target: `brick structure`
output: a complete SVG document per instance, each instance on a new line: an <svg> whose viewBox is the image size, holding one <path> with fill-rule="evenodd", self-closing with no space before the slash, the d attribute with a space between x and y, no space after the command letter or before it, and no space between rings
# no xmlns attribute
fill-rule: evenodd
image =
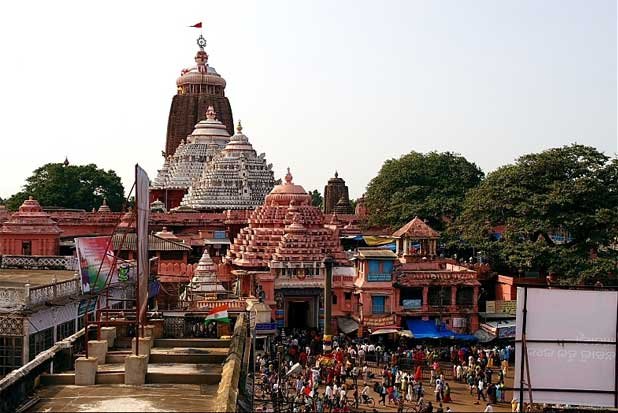
<svg viewBox="0 0 618 413"><path fill-rule="evenodd" d="M43 211L39 203L30 196L20 207L18 212L14 213L0 228L0 254L7 255L59 255L59 243L61 231L56 222L50 218L49 214Z"/></svg>
<svg viewBox="0 0 618 413"><path fill-rule="evenodd" d="M183 69L180 76L177 80L177 95L173 98L169 114L165 152L166 156L173 155L181 141L191 134L196 124L203 119L208 107L212 106L218 114L218 118L226 127L229 135L233 134L234 128L231 106L229 101L225 94L226 81L220 76L212 66L208 65L208 55L204 49L206 42L201 35L198 41L199 49L195 57L196 66Z"/></svg>
<svg viewBox="0 0 618 413"><path fill-rule="evenodd" d="M353 214L354 212L350 204L349 197L348 188L345 184L344 180L338 176L338 172L335 172L334 177L330 179L324 189L324 196L323 211L326 215L336 211L339 214Z"/></svg>

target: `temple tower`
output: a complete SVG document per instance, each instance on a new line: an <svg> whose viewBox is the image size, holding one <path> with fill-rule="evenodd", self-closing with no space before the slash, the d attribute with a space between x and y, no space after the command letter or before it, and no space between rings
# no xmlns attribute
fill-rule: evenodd
<svg viewBox="0 0 618 413"><path fill-rule="evenodd" d="M329 180L324 190L324 195L323 212L328 215L334 211L340 214L353 214L354 212L350 204L349 199L348 187L346 185L344 180L338 177L338 173L336 171L334 177Z"/></svg>
<svg viewBox="0 0 618 413"><path fill-rule="evenodd" d="M172 101L168 121L165 154L169 156L174 154L180 142L192 133L195 125L203 119L208 107L212 106L218 115L218 119L225 125L229 136L235 132L230 103L225 94L226 81L216 71L213 67L208 65L208 55L205 51L206 40L201 34L197 41L199 49L195 57L196 66L183 69L180 76L177 80L177 92Z"/></svg>

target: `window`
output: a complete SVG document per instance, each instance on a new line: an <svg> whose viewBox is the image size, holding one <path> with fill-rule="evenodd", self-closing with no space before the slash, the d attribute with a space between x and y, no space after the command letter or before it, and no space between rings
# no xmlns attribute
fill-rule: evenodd
<svg viewBox="0 0 618 413"><path fill-rule="evenodd" d="M458 287L456 295L456 304L459 305L473 305L474 290L473 287Z"/></svg>
<svg viewBox="0 0 618 413"><path fill-rule="evenodd" d="M29 336L29 360L33 360L39 353L52 347L53 343L53 332L54 328L50 326L50 328L40 331Z"/></svg>
<svg viewBox="0 0 618 413"><path fill-rule="evenodd" d="M57 331L56 336L56 340L59 341L63 340L63 339L68 337L75 333L75 320L71 320L61 324L56 327Z"/></svg>
<svg viewBox="0 0 618 413"><path fill-rule="evenodd" d="M32 255L32 246L31 241L22 241L22 255L28 256Z"/></svg>
<svg viewBox="0 0 618 413"><path fill-rule="evenodd" d="M421 309L422 305L423 289L419 288L404 287L400 289L400 305L406 310L410 310Z"/></svg>
<svg viewBox="0 0 618 413"><path fill-rule="evenodd" d="M7 374L11 371L22 366L23 337L13 336L2 336L0 339L0 377L1 377Z"/></svg>
<svg viewBox="0 0 618 413"><path fill-rule="evenodd" d="M344 292L344 297L345 301L350 301L352 298L352 293L350 292Z"/></svg>
<svg viewBox="0 0 618 413"><path fill-rule="evenodd" d="M375 314L384 314L385 312L385 305L386 297L384 296L372 296L372 313Z"/></svg>
<svg viewBox="0 0 618 413"><path fill-rule="evenodd" d="M451 291L450 287L442 287L438 286L436 287L429 287L428 297L429 301L429 305L434 306L446 306L451 304Z"/></svg>
<svg viewBox="0 0 618 413"><path fill-rule="evenodd" d="M214 231L214 239L224 239L226 238L226 234L225 231Z"/></svg>
<svg viewBox="0 0 618 413"><path fill-rule="evenodd" d="M337 304L337 296L334 292L332 295L332 304L335 305Z"/></svg>
<svg viewBox="0 0 618 413"><path fill-rule="evenodd" d="M392 279L393 261L387 261L369 260L368 262L369 266L367 280L373 282L390 282Z"/></svg>

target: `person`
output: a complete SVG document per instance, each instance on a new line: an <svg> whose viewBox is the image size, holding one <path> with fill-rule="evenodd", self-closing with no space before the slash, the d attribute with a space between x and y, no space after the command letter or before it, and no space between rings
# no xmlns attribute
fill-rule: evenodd
<svg viewBox="0 0 618 413"><path fill-rule="evenodd" d="M446 381L444 384L444 393L443 402L448 403L448 402L452 402L451 395L451 391L450 386Z"/></svg>
<svg viewBox="0 0 618 413"><path fill-rule="evenodd" d="M484 413L493 413L493 408L491 403L489 402L488 401L485 410L484 408Z"/></svg>
<svg viewBox="0 0 618 413"><path fill-rule="evenodd" d="M486 401L486 398L484 393L483 392L484 387L484 383L482 378L479 378L477 389L477 401L474 403L479 405L481 397L484 400L482 401Z"/></svg>
<svg viewBox="0 0 618 413"><path fill-rule="evenodd" d="M447 406L446 411L444 412L448 413L452 413L453 411L450 406Z"/></svg>
<svg viewBox="0 0 618 413"><path fill-rule="evenodd" d="M355 384L354 389L353 395L355 406L355 408L358 409L359 405L359 397L358 388Z"/></svg>
<svg viewBox="0 0 618 413"><path fill-rule="evenodd" d="M368 404L369 394L369 389L370 389L367 383L365 381L361 394L362 399L364 403Z"/></svg>
<svg viewBox="0 0 618 413"><path fill-rule="evenodd" d="M386 405L387 386L383 383L380 387L380 397L381 397L380 401L385 407Z"/></svg>

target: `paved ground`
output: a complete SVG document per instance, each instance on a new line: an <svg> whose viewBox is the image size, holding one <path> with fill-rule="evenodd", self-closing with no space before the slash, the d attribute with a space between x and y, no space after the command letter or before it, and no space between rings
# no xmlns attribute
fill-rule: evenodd
<svg viewBox="0 0 618 413"><path fill-rule="evenodd" d="M483 412L486 407L486 403L481 400L480 404L476 404L476 395L470 395L468 386L464 384L448 381L451 388L451 397L453 402L443 404L444 411L448 406L455 412ZM512 392L508 391L505 398L506 403L500 403L493 405L494 412L511 412L511 408ZM393 404L383 406L378 404L380 397L371 389L370 394L376 401L375 409L379 412L397 412L397 406ZM434 405L434 412L437 407L433 390L433 386L428 386L427 381L422 384L427 387L425 390L425 401L431 401ZM513 369L511 369L507 375L506 384L507 387L512 387L513 381ZM404 411L410 411L415 405L415 403L405 402ZM360 405L358 411L373 411L374 407ZM370 388L373 388L373 383L381 380L377 378L369 381ZM348 389L352 389L352 380L347 380L347 385ZM362 388L364 382L359 380L359 393ZM324 386L320 386L320 393L324 394ZM352 390L348 390L348 397L352 398ZM379 374L379 369L372 368L373 372ZM259 407L259 402L255 405Z"/></svg>
<svg viewBox="0 0 618 413"><path fill-rule="evenodd" d="M186 374L198 374L213 373L220 374L222 369L221 364L210 364L168 363L152 363L148 365L148 373ZM97 367L97 372L124 372L125 364L104 364Z"/></svg>
<svg viewBox="0 0 618 413"><path fill-rule="evenodd" d="M142 386L112 385L82 386L46 386L39 389L36 393L40 400L28 413L41 412L152 412L189 412L212 411L214 400L218 387L217 385L203 385L150 384Z"/></svg>

